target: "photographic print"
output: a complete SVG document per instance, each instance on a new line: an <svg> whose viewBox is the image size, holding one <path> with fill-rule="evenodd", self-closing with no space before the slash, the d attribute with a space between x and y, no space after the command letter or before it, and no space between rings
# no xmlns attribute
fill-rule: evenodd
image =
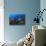
<svg viewBox="0 0 46 46"><path fill-rule="evenodd" d="M25 25L25 14L11 14L9 17L9 24L12 25Z"/></svg>

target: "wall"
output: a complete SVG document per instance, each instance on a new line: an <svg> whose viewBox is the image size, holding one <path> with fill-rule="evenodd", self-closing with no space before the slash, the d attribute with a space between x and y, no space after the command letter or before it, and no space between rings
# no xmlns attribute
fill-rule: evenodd
<svg viewBox="0 0 46 46"><path fill-rule="evenodd" d="M5 5L4 3L5 6L4 9L5 7L4 12L4 36L5 40L10 41L17 41L21 38L25 36L28 32L32 30L32 25L36 24L34 23L36 22L33 22L34 17L38 16L34 13L37 12L40 10L40 0L4 0ZM18 26L20 25L16 26L18 25L12 26L10 26L9 23L9 14L12 13L17 13L15 14L20 13L22 14L23 12L26 16L26 22L25 20L26 24L24 25Z"/></svg>
<svg viewBox="0 0 46 46"><path fill-rule="evenodd" d="M4 5L3 0L1 0L0 3L0 42L4 41L4 6L3 8Z"/></svg>
<svg viewBox="0 0 46 46"><path fill-rule="evenodd" d="M42 21L40 21L40 25L41 25L43 26L46 27L46 11L45 10L42 16L44 20L43 20L43 22ZM46 9L46 0L42 0L40 1L40 10ZM45 40L46 41L46 40ZM46 43L46 42L45 43Z"/></svg>

